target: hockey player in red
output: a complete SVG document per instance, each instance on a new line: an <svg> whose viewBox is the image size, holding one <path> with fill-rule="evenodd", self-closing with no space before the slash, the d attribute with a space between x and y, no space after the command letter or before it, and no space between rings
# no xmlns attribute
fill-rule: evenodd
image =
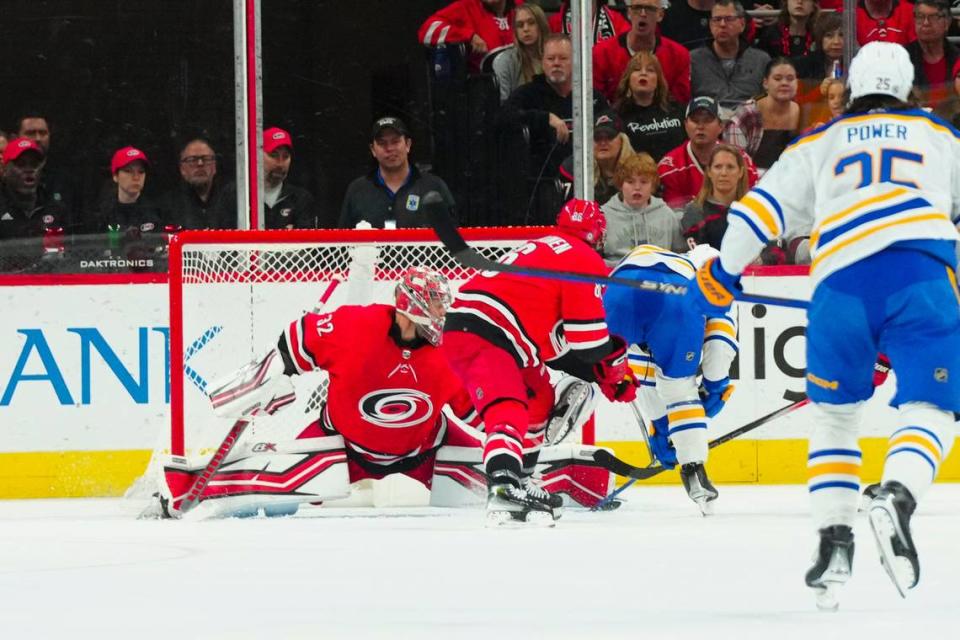
<svg viewBox="0 0 960 640"><path fill-rule="evenodd" d="M430 47L436 47L441 45L465 43L468 48L470 68L472 72L479 72L481 62L486 54L501 47L512 45L514 40L513 27L514 6L523 2L521 0L456 0L426 19L418 31L418 38L423 45Z"/></svg>
<svg viewBox="0 0 960 640"><path fill-rule="evenodd" d="M472 427L480 427L480 419L463 387L439 349L446 309L451 297L446 277L424 268L408 268L397 286L395 306L382 304L362 306L346 305L328 313L307 313L283 331L276 348L232 384L219 389L210 400L220 415L240 415L293 391L289 377L322 368L330 375L327 396L319 421L309 426L299 437L341 435L345 441L350 482L402 472L430 488L435 454L440 445L481 446L480 432L473 433L447 420L441 410L447 404L458 418Z"/></svg>
<svg viewBox="0 0 960 640"><path fill-rule="evenodd" d="M446 317L443 349L455 373L461 378L487 428L483 458L489 485L487 511L489 524L516 522L553 523L558 505L529 481L542 445L553 394L545 366L562 370L588 381L596 381L607 399L630 402L636 395L636 382L626 362L626 343L607 332L600 285L530 277L511 273L481 272L461 287ZM557 219L558 233L528 242L500 259L518 266L569 270L606 275L607 269L598 252L605 235L605 218L596 203L574 199L565 204Z"/></svg>

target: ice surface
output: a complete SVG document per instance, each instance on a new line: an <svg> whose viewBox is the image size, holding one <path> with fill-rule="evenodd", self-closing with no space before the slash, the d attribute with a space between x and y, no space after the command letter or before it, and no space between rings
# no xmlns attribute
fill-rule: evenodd
<svg viewBox="0 0 960 640"><path fill-rule="evenodd" d="M960 485L937 485L921 505L913 527L922 562L921 584L902 601L880 567L865 517L858 522L854 577L842 593L839 613L820 613L802 579L815 545L804 487L721 486L716 516L704 519L679 487L642 487L626 492L629 501L618 511L603 514L568 511L555 530L489 530L482 527L482 511L421 508L306 509L294 518L208 521L136 521L140 504L121 500L0 501L0 638L258 638L578 638L790 640L951 638L960 622Z"/></svg>

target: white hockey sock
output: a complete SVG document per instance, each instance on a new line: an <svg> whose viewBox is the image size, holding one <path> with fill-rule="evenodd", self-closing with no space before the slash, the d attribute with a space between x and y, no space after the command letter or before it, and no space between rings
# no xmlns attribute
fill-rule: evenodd
<svg viewBox="0 0 960 640"><path fill-rule="evenodd" d="M813 403L814 426L809 437L808 466L808 490L810 494L812 515L817 530L834 525L852 526L859 502L860 472L862 457L858 441L860 403L839 405Z"/></svg>
<svg viewBox="0 0 960 640"><path fill-rule="evenodd" d="M955 435L955 426L952 413L940 409L931 404L918 402L901 405L897 428L891 436L882 481L897 481L904 485L910 492L915 500L919 501L935 478L941 463L948 453Z"/></svg>
<svg viewBox="0 0 960 640"><path fill-rule="evenodd" d="M706 462L708 453L707 432L707 418L698 394L695 378L669 378L659 375L656 389L663 399L668 420L668 434L676 449L678 462L682 465L692 462Z"/></svg>

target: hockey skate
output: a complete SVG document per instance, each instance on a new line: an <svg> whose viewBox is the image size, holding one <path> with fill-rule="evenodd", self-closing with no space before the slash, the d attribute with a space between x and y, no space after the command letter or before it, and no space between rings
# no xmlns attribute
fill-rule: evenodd
<svg viewBox="0 0 960 640"><path fill-rule="evenodd" d="M593 389L591 384L569 376L560 381L557 386L558 398L546 429L546 442L552 445L560 443L579 426L585 421L592 409Z"/></svg>
<svg viewBox="0 0 960 640"><path fill-rule="evenodd" d="M554 520L558 520L562 516L563 498L559 495L552 494L548 492L537 483L532 476L524 476L521 480L521 486L531 497L547 505L551 509Z"/></svg>
<svg viewBox="0 0 960 640"><path fill-rule="evenodd" d="M910 533L910 519L916 507L916 502L908 490L900 482L890 481L882 485L871 503L868 514L871 527L880 553L881 563L902 597L906 597L906 590L915 587L919 579L920 570L917 552Z"/></svg>
<svg viewBox="0 0 960 640"><path fill-rule="evenodd" d="M215 414L221 417L239 418L254 413L263 413L272 414L295 400L295 392L292 382L288 376L284 375L284 365L281 357L277 350L273 349L260 360L248 364L232 375L213 384L209 396Z"/></svg>
<svg viewBox="0 0 960 640"><path fill-rule="evenodd" d="M817 607L822 610L835 611L839 607L838 595L840 588L851 578L854 549L854 540L851 527L843 525L835 525L819 530L820 540L818 548L814 555L814 564L807 572L805 578L806 584L816 591Z"/></svg>
<svg viewBox="0 0 960 640"><path fill-rule="evenodd" d="M860 503L858 507L858 512L867 512L873 499L876 497L881 485L879 483L875 483L866 486L861 494Z"/></svg>
<svg viewBox="0 0 960 640"><path fill-rule="evenodd" d="M681 466L680 475L683 485L689 496L697 505L704 516L711 515L713 511L713 502L718 498L718 491L712 484L707 476L703 463L688 463Z"/></svg>
<svg viewBox="0 0 960 640"><path fill-rule="evenodd" d="M545 502L528 493L519 483L515 475L507 472L510 477L495 475L491 477L488 488L487 511L487 526L554 526L554 516L552 508Z"/></svg>

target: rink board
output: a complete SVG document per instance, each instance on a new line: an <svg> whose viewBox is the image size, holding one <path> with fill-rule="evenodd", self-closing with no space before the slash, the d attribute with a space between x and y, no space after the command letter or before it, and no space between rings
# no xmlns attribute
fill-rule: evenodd
<svg viewBox="0 0 960 640"><path fill-rule="evenodd" d="M0 278L0 303L6 311L0 318L0 498L91 496L117 496L140 474L153 448L164 441L169 431L169 373L167 287L158 276L116 276ZM803 389L804 359L804 317L801 311L738 304L741 352L733 375L737 389L726 409L711 427L711 438L721 435L789 403ZM714 451L710 462L711 476L722 482L766 483L805 482L805 440L809 424L807 409L802 409L751 434L751 439L733 441ZM882 462L885 439L894 413L885 405L894 390L891 379L868 404L861 433L865 452L864 480L874 479ZM612 447L627 459L642 463L636 421L625 407L605 405L597 412L597 440ZM807 279L798 268L783 268L744 278L746 290L793 298L808 298ZM960 480L960 464L949 458L940 479ZM665 473L653 482L676 482L675 474ZM193 364L203 365L202 352ZM198 371L203 376L215 375L214 371ZM199 396L199 391L188 387L187 392Z"/></svg>

